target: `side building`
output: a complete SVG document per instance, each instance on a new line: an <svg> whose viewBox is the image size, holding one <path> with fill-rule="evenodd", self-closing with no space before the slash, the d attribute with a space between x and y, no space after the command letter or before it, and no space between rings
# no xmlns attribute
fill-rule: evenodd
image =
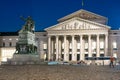
<svg viewBox="0 0 120 80"><path fill-rule="evenodd" d="M111 30L111 27L107 26L108 20L107 18L97 14L81 9L82 10L77 11L58 20L59 23L55 25L46 28L44 32L35 32L36 39L38 50L39 55L40 53L40 58L41 60L45 60L66 61L84 61L88 63L92 63L92 61L87 59L92 58L106 57L113 56L119 59L120 57L120 41L119 43L120 37L120 30ZM12 56L15 50L16 43L18 40L18 33L12 32L7 32L9 33L3 32L1 32L0 35L0 60L3 61L7 61L8 58L12 58ZM101 61L97 60L95 60L95 63L101 63Z"/></svg>
<svg viewBox="0 0 120 80"><path fill-rule="evenodd" d="M18 32L0 32L0 60L1 62L5 62L9 59L12 59L14 52L15 54L16 48L16 44L18 41ZM45 56L47 52L47 33L45 32L35 32L36 39L35 37L36 40L38 49L37 50L39 51L37 51L40 55L40 59L43 60L45 60L46 57Z"/></svg>

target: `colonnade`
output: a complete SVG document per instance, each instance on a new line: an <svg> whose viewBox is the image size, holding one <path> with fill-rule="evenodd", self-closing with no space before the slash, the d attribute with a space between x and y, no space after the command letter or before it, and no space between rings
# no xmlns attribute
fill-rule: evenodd
<svg viewBox="0 0 120 80"><path fill-rule="evenodd" d="M94 35L96 34L92 35L93 34L84 35L80 34L82 35L60 35L52 36L48 36L48 60L54 60L59 61L57 60L70 61L74 61L85 60L85 57L91 57L95 56L96 57L100 57L101 55L101 54L105 56L107 55L108 45L108 35L106 34L98 34ZM92 49L93 47L94 46L95 46L94 50L96 51L94 53ZM93 43L94 41L94 45ZM100 43L101 42L103 43ZM101 47L102 46L104 47Z"/></svg>

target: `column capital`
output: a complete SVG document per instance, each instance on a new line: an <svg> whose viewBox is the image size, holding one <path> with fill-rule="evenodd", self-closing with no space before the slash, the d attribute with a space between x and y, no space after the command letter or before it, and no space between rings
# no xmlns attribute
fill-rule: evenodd
<svg viewBox="0 0 120 80"><path fill-rule="evenodd" d="M71 35L73 37L76 35Z"/></svg>
<svg viewBox="0 0 120 80"><path fill-rule="evenodd" d="M100 36L100 34L96 34L96 36Z"/></svg>
<svg viewBox="0 0 120 80"><path fill-rule="evenodd" d="M55 35L55 37L59 37L59 35Z"/></svg>
<svg viewBox="0 0 120 80"><path fill-rule="evenodd" d="M105 34L105 36L108 36L108 34Z"/></svg>
<svg viewBox="0 0 120 80"><path fill-rule="evenodd" d="M64 35L62 36L66 36L68 35Z"/></svg>
<svg viewBox="0 0 120 80"><path fill-rule="evenodd" d="M101 34L96 34L97 37L101 36L99 35Z"/></svg>
<svg viewBox="0 0 120 80"><path fill-rule="evenodd" d="M93 34L88 34L89 37L93 36L91 35Z"/></svg>
<svg viewBox="0 0 120 80"><path fill-rule="evenodd" d="M82 34L79 35L80 37L84 35Z"/></svg>
<svg viewBox="0 0 120 80"><path fill-rule="evenodd" d="M50 35L48 35L48 37L53 37Z"/></svg>

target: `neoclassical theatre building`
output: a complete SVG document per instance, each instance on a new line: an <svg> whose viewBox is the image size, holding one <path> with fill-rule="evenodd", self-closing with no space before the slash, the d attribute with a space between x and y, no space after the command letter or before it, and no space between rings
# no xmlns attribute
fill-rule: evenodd
<svg viewBox="0 0 120 80"><path fill-rule="evenodd" d="M79 60L87 61L89 57L90 58L108 57L112 55L113 56L119 59L120 57L120 30L111 30L111 27L107 25L108 21L109 20L105 17L88 11L82 9L78 11L77 11L62 18L58 19L58 24L46 28L44 32L35 32L36 39L35 37L35 39L37 43L38 48L38 52L41 60L49 60L62 61L60 60L67 61L81 61ZM16 42L18 41L18 33L16 32L1 32L0 35L0 60L3 61L7 61L8 58L12 58L13 55L15 51ZM99 60L94 60L97 62L99 62Z"/></svg>

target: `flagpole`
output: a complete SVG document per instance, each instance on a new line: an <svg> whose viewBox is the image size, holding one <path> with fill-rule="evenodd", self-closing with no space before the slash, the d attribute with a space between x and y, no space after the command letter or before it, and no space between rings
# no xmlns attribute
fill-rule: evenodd
<svg viewBox="0 0 120 80"><path fill-rule="evenodd" d="M82 0L82 5L81 3L82 7L83 9L84 4L84 0Z"/></svg>

